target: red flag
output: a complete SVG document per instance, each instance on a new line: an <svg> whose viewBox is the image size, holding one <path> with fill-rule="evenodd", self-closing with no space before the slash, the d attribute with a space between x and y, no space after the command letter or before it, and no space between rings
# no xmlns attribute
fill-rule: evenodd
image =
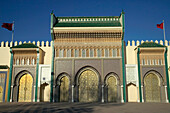
<svg viewBox="0 0 170 113"><path fill-rule="evenodd" d="M163 23L159 24L157 24L157 28L159 28L163 29Z"/></svg>
<svg viewBox="0 0 170 113"><path fill-rule="evenodd" d="M11 31L12 31L12 29L13 23L3 23L2 27L7 29Z"/></svg>

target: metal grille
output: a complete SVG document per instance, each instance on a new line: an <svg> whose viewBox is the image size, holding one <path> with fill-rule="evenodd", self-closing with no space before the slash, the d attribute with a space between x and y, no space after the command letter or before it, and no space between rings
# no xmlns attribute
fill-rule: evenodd
<svg viewBox="0 0 170 113"><path fill-rule="evenodd" d="M31 75L27 74L26 74L22 76L19 83L20 83L19 90L19 96L18 101L21 102L31 102L32 94L32 87L33 81Z"/></svg>
<svg viewBox="0 0 170 113"><path fill-rule="evenodd" d="M117 87L116 78L114 76L110 76L107 80L108 96L108 102L116 102L117 98Z"/></svg>
<svg viewBox="0 0 170 113"><path fill-rule="evenodd" d="M60 83L61 83L60 86L60 102L68 102L69 100L69 81L68 77L65 76L61 78Z"/></svg>
<svg viewBox="0 0 170 113"><path fill-rule="evenodd" d="M90 70L85 70L87 71L82 72L79 78L79 101L82 102L93 102L98 101L98 77L94 72Z"/></svg>
<svg viewBox="0 0 170 113"><path fill-rule="evenodd" d="M145 96L146 102L160 102L160 89L158 77L154 74L152 73L149 74L145 77L144 82L145 88L144 86L145 90Z"/></svg>

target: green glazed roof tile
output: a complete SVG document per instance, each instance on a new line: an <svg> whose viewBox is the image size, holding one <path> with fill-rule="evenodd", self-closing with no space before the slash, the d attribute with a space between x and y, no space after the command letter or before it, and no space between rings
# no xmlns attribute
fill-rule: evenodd
<svg viewBox="0 0 170 113"><path fill-rule="evenodd" d="M57 20L55 24L54 23L54 27L113 27L111 26L116 27L120 27L121 25L120 21L118 16L110 16L106 17L56 17L56 21Z"/></svg>
<svg viewBox="0 0 170 113"><path fill-rule="evenodd" d="M145 42L138 46L139 47L166 47L166 46L159 44L158 44L154 42Z"/></svg>
<svg viewBox="0 0 170 113"><path fill-rule="evenodd" d="M80 19L93 18L98 18L96 19L103 18L119 18L119 16L81 16L83 17L79 16L75 16L73 17L56 17L59 19L78 19L76 18Z"/></svg>
<svg viewBox="0 0 170 113"><path fill-rule="evenodd" d="M54 26L57 27L113 27L111 26L118 27L122 25L118 22L113 22L115 23L59 23Z"/></svg>
<svg viewBox="0 0 170 113"><path fill-rule="evenodd" d="M0 65L0 69L8 69L8 66L6 65Z"/></svg>
<svg viewBox="0 0 170 113"><path fill-rule="evenodd" d="M31 43L26 43L12 47L10 48L39 48L39 47Z"/></svg>

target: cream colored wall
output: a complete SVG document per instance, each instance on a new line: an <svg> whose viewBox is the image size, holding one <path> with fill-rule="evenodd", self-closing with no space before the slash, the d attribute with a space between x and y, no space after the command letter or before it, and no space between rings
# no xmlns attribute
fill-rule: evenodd
<svg viewBox="0 0 170 113"><path fill-rule="evenodd" d="M10 65L10 58L11 56L10 51L10 47L0 47L0 65L8 65L9 68Z"/></svg>
<svg viewBox="0 0 170 113"><path fill-rule="evenodd" d="M168 65L168 69L170 66L170 46L169 47L168 45L168 41L165 41L165 45L167 45L168 46L167 50L168 49L167 57ZM168 72L169 76L169 83L170 81L170 68ZM170 41L169 40L169 45L170 45Z"/></svg>
<svg viewBox="0 0 170 113"><path fill-rule="evenodd" d="M137 102L137 87L133 85L129 85L128 88L128 102Z"/></svg>
<svg viewBox="0 0 170 113"><path fill-rule="evenodd" d="M52 59L52 46L51 45L52 45L52 41L51 42L46 41L46 42L42 41L41 44L40 43L39 41L37 42L37 46L40 47L44 52L45 53L45 56L44 56L44 63L45 65L51 64L51 59ZM45 46L45 43L46 43L46 46ZM49 43L50 43L50 46L49 46ZM40 46L41 45L41 46Z"/></svg>
<svg viewBox="0 0 170 113"><path fill-rule="evenodd" d="M12 42L8 42L8 41L6 42L1 42L0 51L0 65L6 65L10 66L10 58L11 56L10 51L10 47L12 47ZM44 60L44 64L51 64L52 53L52 49L51 44L52 42L48 42L49 41L44 42L44 41L41 42L37 41L37 44L35 41L31 42L34 44L35 44L42 49L45 53ZM21 42L21 41L19 42L15 41L14 43L14 47L15 46L25 43L32 43L30 42L31 41L25 42L27 41ZM45 45L46 42L46 47ZM50 47L49 44L49 43L50 43Z"/></svg>
<svg viewBox="0 0 170 113"><path fill-rule="evenodd" d="M168 43L167 39L165 42L166 47L167 45L169 47L167 49L168 49L167 57L168 63L168 69L170 65L170 46L169 46L168 45L169 45L170 45L170 40L169 43L169 44Z"/></svg>
<svg viewBox="0 0 170 113"><path fill-rule="evenodd" d="M50 101L50 85L47 85L44 90L44 102Z"/></svg>
<svg viewBox="0 0 170 113"><path fill-rule="evenodd" d="M135 44L135 40L134 42L133 40L131 44L129 40L126 47L126 58L127 64L136 64L135 59L136 54L134 49L136 48Z"/></svg>
<svg viewBox="0 0 170 113"><path fill-rule="evenodd" d="M52 54L52 47L41 47L41 48L44 52L45 53L44 60L44 64L46 65L51 64Z"/></svg>
<svg viewBox="0 0 170 113"><path fill-rule="evenodd" d="M168 51L167 56L168 64L168 68L170 65L170 46L168 46Z"/></svg>

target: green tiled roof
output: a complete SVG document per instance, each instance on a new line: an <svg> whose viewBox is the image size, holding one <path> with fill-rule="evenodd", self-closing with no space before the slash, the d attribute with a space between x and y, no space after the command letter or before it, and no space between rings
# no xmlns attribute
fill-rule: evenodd
<svg viewBox="0 0 170 113"><path fill-rule="evenodd" d="M10 48L39 48L39 47L31 43L26 43L12 47Z"/></svg>
<svg viewBox="0 0 170 113"><path fill-rule="evenodd" d="M118 16L109 16L107 17L56 17L56 24L55 22L54 27L120 27L121 25L120 21Z"/></svg>
<svg viewBox="0 0 170 113"><path fill-rule="evenodd" d="M0 65L0 69L8 69L8 66L6 65Z"/></svg>
<svg viewBox="0 0 170 113"><path fill-rule="evenodd" d="M158 44L154 42L145 42L138 46L139 47L143 47L141 48L146 47L166 47L164 45Z"/></svg>

